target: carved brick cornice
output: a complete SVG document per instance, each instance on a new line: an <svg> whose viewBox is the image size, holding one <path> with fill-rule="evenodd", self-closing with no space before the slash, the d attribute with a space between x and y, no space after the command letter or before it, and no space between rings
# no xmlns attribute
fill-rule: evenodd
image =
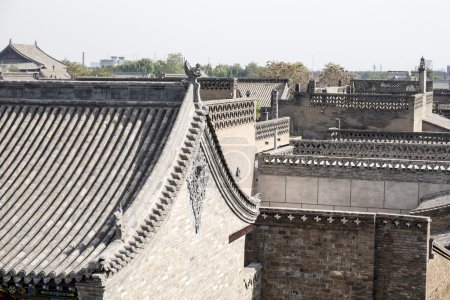
<svg viewBox="0 0 450 300"><path fill-rule="evenodd" d="M343 230L356 230L373 227L382 228L385 230L416 230L426 232L430 222L429 218L425 217L402 215L396 215L372 213L332 211L313 210L291 209L272 208L262 207L260 210L260 214L255 222L256 225L269 225L308 228L327 228Z"/></svg>
<svg viewBox="0 0 450 300"><path fill-rule="evenodd" d="M372 180L388 180L406 182L424 182L450 184L450 161L435 161L392 159L345 157L301 155L274 155L260 154L258 161L258 165L260 174L284 176L294 176L317 177L349 179Z"/></svg>

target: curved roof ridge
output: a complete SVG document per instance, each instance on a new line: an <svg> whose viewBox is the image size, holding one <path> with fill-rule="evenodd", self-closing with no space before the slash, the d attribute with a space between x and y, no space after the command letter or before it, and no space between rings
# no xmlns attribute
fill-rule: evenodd
<svg viewBox="0 0 450 300"><path fill-rule="evenodd" d="M229 169L222 151L211 120L200 110L196 110L194 114L187 114L187 109L193 111L194 103L190 96L193 95L192 85L190 85L185 101L179 115L181 120L191 117L191 121L185 132L184 141L174 154L178 157L167 170L168 176L164 176L162 182L150 182L154 185L165 181L158 193L154 193L149 214L149 208L139 207L133 208L124 214L135 216L136 208L140 211L146 211L147 215L140 221L133 224L135 232L129 233L127 241L118 241L111 244L97 263L97 270L112 275L119 271L130 262L132 258L142 250L147 242L156 234L177 196L179 190L186 178L187 173L196 153L196 148L201 147L209 163L211 173L214 177L220 191L231 210L244 222L253 223L259 213L260 199L246 196L234 179ZM177 133L177 125L173 126L172 133ZM144 201L136 201L137 205ZM167 146L172 145L168 141Z"/></svg>
<svg viewBox="0 0 450 300"><path fill-rule="evenodd" d="M126 233L124 239L114 241L104 250L95 263L95 270L109 274L114 274L130 262L132 258L144 248L144 244L157 232L177 195L178 188L183 182L192 158L193 150L197 145L201 131L202 117L194 114L193 87L189 86L178 115L162 154L152 172L159 173L159 181L150 176L144 184L135 200L125 211L123 215ZM145 201L138 201L143 198L150 199ZM176 150L172 148L178 146Z"/></svg>

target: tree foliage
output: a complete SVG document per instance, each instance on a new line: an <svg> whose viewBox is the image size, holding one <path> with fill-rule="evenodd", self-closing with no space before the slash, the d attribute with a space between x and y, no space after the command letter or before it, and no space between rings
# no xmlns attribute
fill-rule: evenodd
<svg viewBox="0 0 450 300"><path fill-rule="evenodd" d="M318 82L320 85L329 86L338 86L340 82L343 85L347 85L351 82L349 81L354 78L354 75L353 75L342 67L340 65L332 63L328 63L325 67L320 73Z"/></svg>
<svg viewBox="0 0 450 300"><path fill-rule="evenodd" d="M94 68L90 68L86 67L79 63L69 61L66 59L61 62L67 66L67 70L71 75L75 77L75 78L84 76L95 77L108 77L113 76L111 72L108 68L104 67Z"/></svg>
<svg viewBox="0 0 450 300"><path fill-rule="evenodd" d="M292 89L294 89L296 83L300 83L302 90L305 90L308 82L312 79L312 75L309 71L302 63L298 62L293 63L269 61L264 69L261 73L261 77L266 78L284 78L289 79L290 87Z"/></svg>
<svg viewBox="0 0 450 300"><path fill-rule="evenodd" d="M376 71L360 71L355 73L356 77L356 79L367 80L387 80L388 78L388 73L383 71L384 72Z"/></svg>

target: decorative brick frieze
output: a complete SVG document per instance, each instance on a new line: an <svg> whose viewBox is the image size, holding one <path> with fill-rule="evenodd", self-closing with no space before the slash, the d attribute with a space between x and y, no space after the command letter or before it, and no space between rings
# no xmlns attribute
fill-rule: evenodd
<svg viewBox="0 0 450 300"><path fill-rule="evenodd" d="M272 224L278 226L311 227L319 227L330 226L337 229L356 229L368 226L372 226L383 227L387 229L391 228L413 230L427 227L429 220L427 217L400 215L391 215L371 213L362 213L335 211L305 210L297 209L285 209L267 208L261 207L260 214L254 224L263 224L268 225Z"/></svg>
<svg viewBox="0 0 450 300"><path fill-rule="evenodd" d="M235 100L219 101L212 101L207 103L209 110L209 115L210 119L213 124L215 130L217 130L244 125L251 123L254 123L256 119L255 100Z"/></svg>
<svg viewBox="0 0 450 300"><path fill-rule="evenodd" d="M258 162L259 174L274 175L318 177L356 179L369 180L387 180L411 182L450 183L450 162L446 161L436 161L414 160L371 158L362 158L323 156L303 155L269 155L263 154L259 156Z"/></svg>
<svg viewBox="0 0 450 300"><path fill-rule="evenodd" d="M361 141L337 141L315 140L303 140L292 140L291 144L294 148L293 155L300 155L328 156L343 157L374 158L382 158L418 160L450 161L450 149L447 145L435 144L415 144L395 143L373 142L370 143Z"/></svg>
<svg viewBox="0 0 450 300"><path fill-rule="evenodd" d="M270 138L273 138L275 134L275 130L277 130L277 135L289 134L289 130L290 118L288 117L281 117L283 118L279 118L271 120L266 121L258 122L255 124L256 134L256 139L257 141Z"/></svg>
<svg viewBox="0 0 450 300"><path fill-rule="evenodd" d="M315 94L311 94L309 98L309 106L333 107L342 108L364 109L373 110L402 111L412 109L411 105L413 104L415 99L414 96L400 95L377 95L367 94L369 95L361 94L343 94L321 93L317 93Z"/></svg>
<svg viewBox="0 0 450 300"><path fill-rule="evenodd" d="M360 130L330 129L330 139L334 141L347 141L364 142L410 144L414 143L421 144L441 144L446 145L450 144L450 133L442 132L412 132L390 131L382 131Z"/></svg>

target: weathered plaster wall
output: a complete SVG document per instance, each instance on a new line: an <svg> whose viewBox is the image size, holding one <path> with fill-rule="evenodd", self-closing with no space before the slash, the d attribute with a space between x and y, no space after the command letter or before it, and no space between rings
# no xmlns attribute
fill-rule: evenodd
<svg viewBox="0 0 450 300"><path fill-rule="evenodd" d="M329 178L288 176L259 174L256 191L261 193L262 204L271 207L285 207L315 209L396 213L409 213L409 210L417 207L421 197L432 193L450 189L450 184L438 184L419 182L406 182L390 181Z"/></svg>
<svg viewBox="0 0 450 300"><path fill-rule="evenodd" d="M256 222L255 229L248 237L246 245L246 260L260 262L262 266L262 299L348 299L425 299L429 219L422 217L418 217L365 213L360 213L262 208L261 213Z"/></svg>
<svg viewBox="0 0 450 300"><path fill-rule="evenodd" d="M255 154L257 153L257 149L255 145L255 122L234 127L226 128L216 131L221 147L230 170L235 177L236 181L245 193L250 196L252 193L252 189L254 172ZM239 167L239 173L237 171Z"/></svg>
<svg viewBox="0 0 450 300"><path fill-rule="evenodd" d="M431 300L435 300L448 299L450 292L450 262L449 251L438 245L435 245L433 251L433 258L429 260L428 266L427 277L427 299Z"/></svg>
<svg viewBox="0 0 450 300"><path fill-rule="evenodd" d="M448 130L447 129L425 121L423 121L422 124L422 129L423 131L434 132L448 132Z"/></svg>
<svg viewBox="0 0 450 300"><path fill-rule="evenodd" d="M159 231L141 254L137 257L125 268L107 282L106 299L252 299L254 285L244 284L250 280L257 277L256 268L244 268L244 249L245 237L242 237L229 244L229 235L248 225L236 217L228 207L216 187L210 174L207 192L207 198L203 204L200 232L195 234L192 211L185 183L182 187L169 215Z"/></svg>

